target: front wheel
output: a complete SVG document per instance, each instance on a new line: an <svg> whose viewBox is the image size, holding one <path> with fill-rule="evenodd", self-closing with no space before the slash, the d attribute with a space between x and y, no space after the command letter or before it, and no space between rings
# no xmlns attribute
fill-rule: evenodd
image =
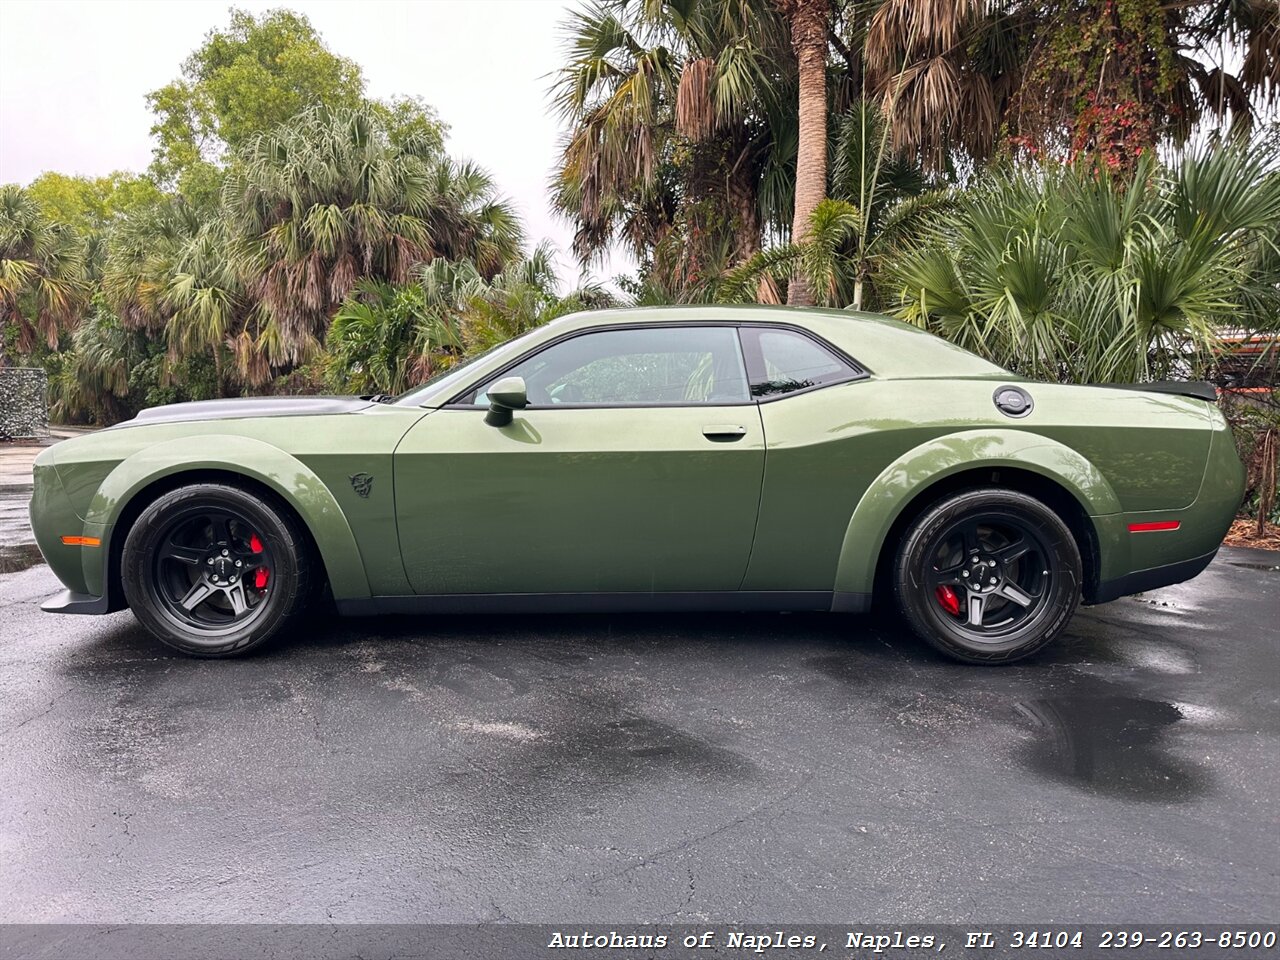
<svg viewBox="0 0 1280 960"><path fill-rule="evenodd" d="M309 595L311 566L308 549L297 522L283 505L235 485L201 482L165 493L146 507L128 533L122 556L122 579L126 598L139 621L164 643L184 653L204 657L224 657L244 653L266 642L299 613Z"/></svg>
<svg viewBox="0 0 1280 960"><path fill-rule="evenodd" d="M927 509L909 528L900 545L894 569L894 591L900 611L916 633L936 649L963 663L1005 664L1027 657L1052 641L1065 628L1079 601L1082 575L1079 549L1067 525L1043 502L1020 492L998 489L975 489L949 496Z"/></svg>

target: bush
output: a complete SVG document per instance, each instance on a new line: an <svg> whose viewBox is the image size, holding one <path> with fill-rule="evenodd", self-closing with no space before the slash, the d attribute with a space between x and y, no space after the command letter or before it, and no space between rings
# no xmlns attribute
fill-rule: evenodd
<svg viewBox="0 0 1280 960"><path fill-rule="evenodd" d="M1280 499L1275 496L1277 468L1277 450L1280 444L1280 390L1274 390L1269 394L1224 393L1220 405L1233 430L1239 454L1247 473L1245 496L1239 514L1240 518L1257 519L1261 511L1263 519L1272 524L1280 524Z"/></svg>

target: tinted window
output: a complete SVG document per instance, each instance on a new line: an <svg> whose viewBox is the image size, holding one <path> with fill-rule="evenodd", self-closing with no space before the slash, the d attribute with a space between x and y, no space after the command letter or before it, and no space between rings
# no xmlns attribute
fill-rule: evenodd
<svg viewBox="0 0 1280 960"><path fill-rule="evenodd" d="M751 370L751 394L763 398L851 379L858 375L857 371L841 358L809 337L791 330L743 327L742 334Z"/></svg>
<svg viewBox="0 0 1280 960"><path fill-rule="evenodd" d="M555 344L503 372L497 379L516 375L524 378L531 406L736 403L749 401L747 380L735 329L729 327L656 327L587 333ZM474 400L478 405L488 403L483 387Z"/></svg>

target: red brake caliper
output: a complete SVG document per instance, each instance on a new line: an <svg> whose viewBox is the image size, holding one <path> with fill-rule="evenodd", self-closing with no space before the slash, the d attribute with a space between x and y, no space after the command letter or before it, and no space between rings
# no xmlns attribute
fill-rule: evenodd
<svg viewBox="0 0 1280 960"><path fill-rule="evenodd" d="M258 567L255 572L254 587L259 590L265 589L269 579L269 570L265 567ZM256 554L261 554L264 550L264 545L256 533L252 533L250 540L250 549Z"/></svg>
<svg viewBox="0 0 1280 960"><path fill-rule="evenodd" d="M943 585L937 588L936 593L936 597L940 605L951 614L954 616L958 616L960 612L960 602L958 596L951 586Z"/></svg>

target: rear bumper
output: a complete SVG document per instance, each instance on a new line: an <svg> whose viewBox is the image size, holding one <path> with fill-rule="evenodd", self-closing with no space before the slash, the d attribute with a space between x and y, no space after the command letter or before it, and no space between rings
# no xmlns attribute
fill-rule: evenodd
<svg viewBox="0 0 1280 960"><path fill-rule="evenodd" d="M1094 595L1088 602L1092 604L1106 603L1122 597L1186 581L1199 575L1212 561L1219 550L1215 547L1212 551L1192 559L1137 571L1115 579L1101 582Z"/></svg>

